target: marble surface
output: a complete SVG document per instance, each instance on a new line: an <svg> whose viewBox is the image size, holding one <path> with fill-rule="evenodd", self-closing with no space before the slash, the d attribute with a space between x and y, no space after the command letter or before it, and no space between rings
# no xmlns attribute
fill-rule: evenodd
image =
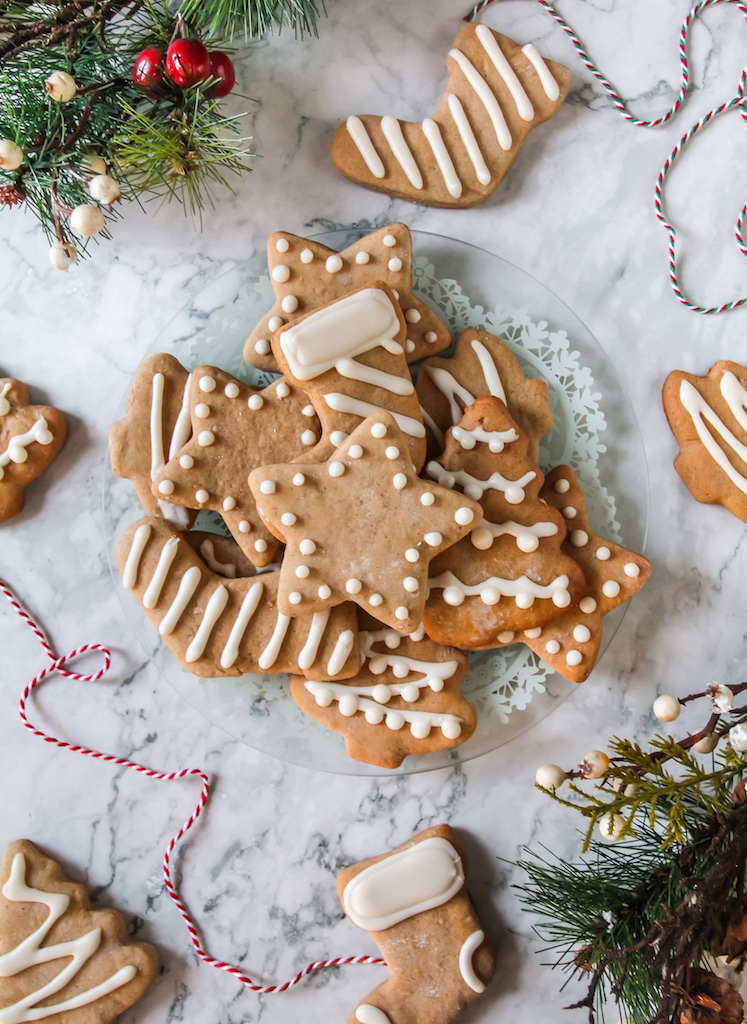
<svg viewBox="0 0 747 1024"><path fill-rule="evenodd" d="M693 32L693 96L675 124L649 133L625 124L579 62L562 33L534 3L505 0L486 11L483 21L572 66L572 92L558 118L532 135L507 179L487 203L468 212L421 209L355 188L335 175L327 152L333 128L347 113L370 111L420 119L434 107L444 84L444 58L463 8L452 0L336 0L318 38L297 42L286 32L242 52L238 68L251 133L263 158L195 233L177 209L128 209L112 243L93 249L93 259L66 276L51 270L35 220L16 211L2 214L0 371L31 383L33 397L65 409L72 427L67 447L45 479L28 491L25 513L0 530L0 571L45 625L60 652L93 640L111 646L115 661L108 677L95 685L52 679L41 691L31 713L45 730L167 770L199 764L213 775L213 799L176 861L181 889L214 956L235 960L267 980L287 978L311 958L376 951L372 940L343 919L334 884L340 867L392 847L431 824L447 821L460 830L471 857L470 890L501 953L497 980L464 1020L581 1020L561 1010L573 995L543 963L530 918L520 912L511 885L520 878L510 865L524 843L544 843L567 858L578 855L577 820L532 789L534 769L545 760L569 765L619 731L645 739L655 728L649 708L656 691L687 692L711 680L741 680L745 648L743 582L747 566L743 524L719 508L698 506L670 467L676 450L658 398L664 376L674 366L702 374L719 357L744 361L747 312L699 318L674 301L666 276L665 237L653 214L653 179L677 139L706 110L734 94L743 55L743 29L733 8L712 9ZM204 285L234 263L262 252L267 233L280 227L303 233L364 220L379 224L402 218L414 227L472 241L531 272L573 308L609 352L642 426L651 482L651 516L647 551L655 570L590 681L536 729L496 751L460 767L393 779L332 776L290 767L231 740L192 711L145 660L122 615L106 562L99 504L108 425L132 374L161 327ZM0 701L1 843L25 835L56 855L106 905L120 906L159 951L162 967L157 984L121 1019L129 1024L181 1021L341 1022L385 975L381 968L353 967L327 972L286 995L257 998L230 978L199 963L160 881L162 850L197 798L197 782L159 783L46 746L22 729L15 710L22 687L46 662L38 642L4 604L0 608ZM684 284L699 301L714 303L744 293L747 275L733 241L733 221L743 200L738 173L743 133L732 113L705 133L672 176L666 204L680 232ZM678 85L676 39L688 0L562 0L562 10L636 111L649 117L671 103Z"/></svg>

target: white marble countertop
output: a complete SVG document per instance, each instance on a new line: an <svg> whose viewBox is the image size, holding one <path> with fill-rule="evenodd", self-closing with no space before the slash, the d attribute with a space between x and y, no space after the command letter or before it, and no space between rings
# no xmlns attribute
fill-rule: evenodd
<svg viewBox="0 0 747 1024"><path fill-rule="evenodd" d="M520 913L509 883L518 879L509 866L523 844L541 842L570 857L578 853L577 821L531 788L538 762L571 763L619 731L644 739L654 730L649 708L656 691L686 692L711 680L736 681L743 678L745 526L720 508L699 506L687 493L670 465L676 451L658 397L664 377L675 366L701 374L720 357L744 362L747 310L706 319L678 305L667 282L665 237L652 212L654 178L674 143L699 116L734 93L743 57L743 27L734 8L710 10L693 32L693 96L675 124L648 133L623 123L548 16L528 0L495 3L482 20L572 67L572 93L557 119L533 133L507 179L487 203L468 212L421 209L355 187L336 176L329 157L330 134L347 113L371 111L421 119L432 110L443 88L445 55L465 6L453 0L336 0L317 40L296 41L286 32L240 55L241 90L252 96L250 131L263 158L196 233L176 208L128 210L114 237L68 276L51 270L35 220L16 211L2 213L0 371L28 382L34 395L69 414L71 437L52 471L28 492L25 513L0 530L0 571L47 628L60 652L93 640L112 647L115 665L105 681L88 685L53 679L43 687L32 713L44 729L167 770L199 764L214 775L214 799L177 860L182 890L212 952L270 979L288 977L312 958L376 950L371 939L343 919L334 884L342 866L393 847L429 825L447 821L461 831L471 855L470 889L500 952L498 978L465 1021L581 1020L563 1011L573 991L559 994L560 977L541 965L529 918ZM132 374L161 327L204 283L235 261L263 251L267 233L281 227L300 233L385 218L474 242L531 272L575 310L610 354L642 427L651 481L651 518L647 551L655 570L590 681L536 729L493 753L453 769L387 780L322 775L284 765L233 741L192 711L145 660L123 617L107 569L101 525L100 486L108 425ZM44 745L22 728L15 711L21 688L46 662L35 638L3 603L0 607L0 769L3 779L2 845L21 835L39 843L89 884L100 901L143 919L140 935L157 944L162 966L157 984L121 1020L134 1024L173 1021L341 1022L384 976L381 968L353 967L328 972L286 995L257 998L230 978L199 963L160 881L164 845L197 801L197 782L158 783ZM707 304L745 292L747 274L733 241L733 221L744 199L739 187L744 128L732 112L705 133L673 175L666 199L679 233L685 286ZM561 0L560 6L603 68L644 117L668 107L680 82L675 40L689 0Z"/></svg>

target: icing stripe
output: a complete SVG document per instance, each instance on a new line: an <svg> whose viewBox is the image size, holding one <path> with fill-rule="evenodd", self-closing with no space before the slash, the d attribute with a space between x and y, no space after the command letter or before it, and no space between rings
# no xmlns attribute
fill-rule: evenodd
<svg viewBox="0 0 747 1024"><path fill-rule="evenodd" d="M344 377L379 387L397 395L406 396L414 393L414 385L411 379L395 375L358 362L350 358L340 358L335 364L335 369Z"/></svg>
<svg viewBox="0 0 747 1024"><path fill-rule="evenodd" d="M183 394L182 404L173 431L169 448L169 460L173 458L177 453L187 442L191 435L191 422L189 404L189 394L191 378L191 372L186 378Z"/></svg>
<svg viewBox="0 0 747 1024"><path fill-rule="evenodd" d="M448 106L475 172L478 182L486 187L491 180L491 174L485 162L483 155L461 102L457 96L451 93L447 97Z"/></svg>
<svg viewBox="0 0 747 1024"><path fill-rule="evenodd" d="M209 539L205 539L199 546L199 552L201 557L208 567L212 571L227 578L235 579L237 574L237 568L236 564L229 562L223 563L217 557L215 551L214 542Z"/></svg>
<svg viewBox="0 0 747 1024"><path fill-rule="evenodd" d="M512 147L512 138L499 102L488 85L465 54L457 49L452 49L449 54L457 63L468 82L483 104L492 122L501 149L508 152Z"/></svg>
<svg viewBox="0 0 747 1024"><path fill-rule="evenodd" d="M356 1020L361 1024L391 1024L390 1019L386 1013L379 1008L371 1004L360 1004L357 1008L355 1014Z"/></svg>
<svg viewBox="0 0 747 1024"><path fill-rule="evenodd" d="M440 367L432 367L426 366L427 373L437 388L449 401L450 413L453 424L457 424L462 418L463 410L457 402L455 397L459 397L464 404L464 409L475 401L475 397L467 389L462 386L450 372Z"/></svg>
<svg viewBox="0 0 747 1024"><path fill-rule="evenodd" d="M353 648L355 639L353 631L349 630L344 630L338 637L334 648L327 665L327 673L332 676L337 675L343 668Z"/></svg>
<svg viewBox="0 0 747 1024"><path fill-rule="evenodd" d="M477 528L471 532L472 545L481 550L486 550L491 547L495 538L507 535L514 537L518 548L526 553L536 550L539 545L539 539L556 535L558 530L557 524L550 522L540 522L530 525L523 525L510 520L500 523L493 523L483 518Z"/></svg>
<svg viewBox="0 0 747 1024"><path fill-rule="evenodd" d="M150 414L151 480L165 467L163 436L163 411L164 375L158 372L153 375Z"/></svg>
<svg viewBox="0 0 747 1024"><path fill-rule="evenodd" d="M500 398L507 405L506 394L499 374L493 358L485 345L477 339L473 339L470 345L477 356L491 396Z"/></svg>
<svg viewBox="0 0 747 1024"><path fill-rule="evenodd" d="M170 568L176 556L179 543L177 538L172 537L168 539L161 549L159 559L142 600L143 606L147 609L153 609L158 602Z"/></svg>
<svg viewBox="0 0 747 1024"><path fill-rule="evenodd" d="M371 140L365 125L357 116L348 116L346 126L348 133L366 164L371 174L376 178L380 179L385 176L385 168Z"/></svg>
<svg viewBox="0 0 747 1024"><path fill-rule="evenodd" d="M228 601L228 590L222 583L212 594L207 604L199 627L185 654L185 659L189 664L197 661L203 654L213 629L224 610Z"/></svg>
<svg viewBox="0 0 747 1024"><path fill-rule="evenodd" d="M400 123L397 119L388 114L381 118L381 128L393 154L399 163L413 187L419 190L423 188L423 178L410 149L404 137Z"/></svg>
<svg viewBox="0 0 747 1024"><path fill-rule="evenodd" d="M560 89L558 84L544 60L533 44L528 44L522 47L522 51L532 64L539 77L540 83L547 97L552 101L557 101L560 95Z"/></svg>
<svg viewBox="0 0 747 1024"><path fill-rule="evenodd" d="M422 123L422 129L434 155L448 192L454 198L458 198L462 195L463 187L456 171L450 155L444 143L438 124L432 118L427 118Z"/></svg>
<svg viewBox="0 0 747 1024"><path fill-rule="evenodd" d="M552 599L556 607L567 607L570 602L570 596L567 590L570 578L566 575L559 576L547 585L540 585L523 575L513 580L493 576L475 585L467 585L460 580L450 570L428 580L430 588L443 590L443 600L453 607L457 607L463 603L465 597L480 596L484 603L490 605L496 604L501 597L514 597L519 607L526 608L531 607L535 599Z"/></svg>
<svg viewBox="0 0 747 1024"><path fill-rule="evenodd" d="M275 628L271 638L258 660L258 664L261 669L266 670L273 666L277 660L290 623L290 617L284 615L278 612Z"/></svg>
<svg viewBox="0 0 747 1024"><path fill-rule="evenodd" d="M323 635L326 628L330 613L330 609L328 608L320 612L315 612L311 624L305 644L298 656L297 663L300 669L305 670L311 666L316 658Z"/></svg>
<svg viewBox="0 0 747 1024"><path fill-rule="evenodd" d="M502 51L493 33L486 26L479 24L476 29L477 36L496 70L510 91L520 117L525 121L531 121L534 117L534 108L514 70Z"/></svg>
<svg viewBox="0 0 747 1024"><path fill-rule="evenodd" d="M34 442L45 446L51 443L54 439L44 416L39 416L29 430L24 433L12 436L9 440L7 449L0 456L0 481L4 476L4 467L10 463L19 464L25 463L28 459L27 446Z"/></svg>
<svg viewBox="0 0 747 1024"><path fill-rule="evenodd" d="M680 385L679 396L681 404L689 414L702 444L713 459L727 475L734 485L743 493L747 493L747 478L733 466L707 426L705 420L709 423L740 460L747 464L747 445L740 441L711 407L696 388L687 380L683 379ZM747 417L744 412L747 407L747 393L731 370L721 375L720 390L732 414L743 429L747 429Z"/></svg>
<svg viewBox="0 0 747 1024"><path fill-rule="evenodd" d="M463 720L455 715L405 709L385 709L376 701L365 696L366 687L360 687L347 683L305 681L305 687L313 695L317 706L327 707L334 701L339 704L339 713L346 717L350 717L358 711L364 712L366 721L373 726L383 723L393 731L398 731L407 723L413 736L422 739L428 736L433 727L439 727L446 739L456 739L461 733Z"/></svg>
<svg viewBox="0 0 747 1024"><path fill-rule="evenodd" d="M464 488L466 493L469 486L477 487L483 491L487 489L497 490L507 495L510 504L520 504L524 499L523 489L536 477L536 471L530 471L516 480L511 480L505 477L497 471L493 472L489 478L485 479L477 478L462 470L446 470L438 462L430 461L426 467L428 475L441 486L449 487L449 478ZM513 498L518 498L518 500L509 500ZM522 492L520 497L518 491Z"/></svg>
<svg viewBox="0 0 747 1024"><path fill-rule="evenodd" d="M250 588L243 600L221 655L220 663L222 668L227 669L233 665L238 657L240 645L248 625L259 605L264 587L262 581L257 581Z"/></svg>
<svg viewBox="0 0 747 1024"><path fill-rule="evenodd" d="M421 405L420 410L425 426L432 431L437 443L442 447L446 438L431 416Z"/></svg>
<svg viewBox="0 0 747 1024"><path fill-rule="evenodd" d="M170 635L173 631L195 592L201 580L201 571L195 566L191 566L183 575L176 595L174 600L161 621L158 629L161 636Z"/></svg>
<svg viewBox="0 0 747 1024"><path fill-rule="evenodd" d="M484 941L485 937L482 930L477 930L470 935L461 946L459 954L459 968L463 979L468 986L478 994L484 991L485 985L477 975L472 962L474 954Z"/></svg>
<svg viewBox="0 0 747 1024"><path fill-rule="evenodd" d="M122 576L122 580L124 588L130 590L135 586L140 563L145 547L151 535L151 526L147 524L142 524L135 532Z"/></svg>
<svg viewBox="0 0 747 1024"><path fill-rule="evenodd" d="M425 430L424 425L413 418L379 406L359 400L343 394L331 392L324 396L327 405L335 411L358 416L364 419L371 415L383 411L389 412L395 420L400 429L411 437L421 438L425 436Z"/></svg>

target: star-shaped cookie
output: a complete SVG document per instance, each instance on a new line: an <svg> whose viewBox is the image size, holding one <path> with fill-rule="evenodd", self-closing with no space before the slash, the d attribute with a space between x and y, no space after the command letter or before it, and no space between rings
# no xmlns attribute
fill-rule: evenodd
<svg viewBox="0 0 747 1024"><path fill-rule="evenodd" d="M320 437L319 422L305 393L281 379L261 391L242 383L224 371L212 366L199 366L192 373L188 396L193 435L152 479L153 494L179 506L195 509L210 509L220 513L232 535L248 558L257 566L265 566L273 560L278 544L257 513L255 502L248 484L248 474L259 465L292 459L316 445Z"/></svg>
<svg viewBox="0 0 747 1024"><path fill-rule="evenodd" d="M12 378L0 378L0 522L6 521L21 512L24 504L23 490L50 465L61 451L67 436L67 420L59 410L46 406L29 406L29 389L21 382Z"/></svg>
<svg viewBox="0 0 747 1024"><path fill-rule="evenodd" d="M244 357L247 362L261 369L277 372L278 367L270 347L270 338L280 327L375 279L383 281L393 290L407 322L406 354L410 362L440 352L451 343L450 331L427 305L413 294L413 262L411 234L406 224L396 223L376 230L339 252L312 240L286 232L276 232L268 238L268 266L277 301L252 331L244 346Z"/></svg>
<svg viewBox="0 0 747 1024"><path fill-rule="evenodd" d="M478 503L417 477L408 454L405 437L390 414L381 411L365 420L325 463L265 466L251 473L249 481L262 515L284 536L287 546L280 573L278 606L284 614L297 615L352 600L398 632L413 633L421 622L427 594L428 567L432 558L467 534L480 520L482 513Z"/></svg>

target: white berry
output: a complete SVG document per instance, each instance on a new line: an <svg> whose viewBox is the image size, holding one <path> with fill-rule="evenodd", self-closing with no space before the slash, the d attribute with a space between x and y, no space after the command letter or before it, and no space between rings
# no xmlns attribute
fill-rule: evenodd
<svg viewBox="0 0 747 1024"><path fill-rule="evenodd" d="M747 751L747 727L741 723L729 730L729 741L732 748L739 752L743 752Z"/></svg>
<svg viewBox="0 0 747 1024"><path fill-rule="evenodd" d="M552 764L546 764L539 767L535 774L535 781L537 785L546 790L555 790L559 788L567 778L567 774L560 766Z"/></svg>
<svg viewBox="0 0 747 1024"><path fill-rule="evenodd" d="M94 175L105 175L107 170L106 162L103 157L95 154L87 154L83 156L81 164L83 170Z"/></svg>
<svg viewBox="0 0 747 1024"><path fill-rule="evenodd" d="M660 721L669 722L676 720L679 716L681 712L681 707L678 699L670 695L661 695L654 700L653 709L653 713Z"/></svg>
<svg viewBox="0 0 747 1024"><path fill-rule="evenodd" d="M21 148L13 141L9 139L2 139L0 142L0 169L11 171L18 169L23 162L24 158L24 154Z"/></svg>
<svg viewBox="0 0 747 1024"><path fill-rule="evenodd" d="M603 751L593 750L586 754L580 767L583 773L584 778L589 779L597 779L602 777L605 773L609 765L609 758Z"/></svg>
<svg viewBox="0 0 747 1024"><path fill-rule="evenodd" d="M714 713L719 714L725 713L729 711L733 704L734 698L734 694L727 686L720 684L714 682L711 687L708 688L708 692L712 699L712 708Z"/></svg>
<svg viewBox="0 0 747 1024"><path fill-rule="evenodd" d="M91 197L98 202L109 205L121 196L119 185L115 179L106 174L96 174L90 181L88 187Z"/></svg>
<svg viewBox="0 0 747 1024"><path fill-rule="evenodd" d="M70 216L70 224L73 230L78 234L86 236L92 236L102 229L105 221L103 213L99 207L91 204L82 204L74 208Z"/></svg>
<svg viewBox="0 0 747 1024"><path fill-rule="evenodd" d="M718 744L720 738L714 733L711 734L704 737L693 745L693 749L698 753L707 754L712 752Z"/></svg>
<svg viewBox="0 0 747 1024"><path fill-rule="evenodd" d="M49 259L52 266L61 271L67 272L72 264L77 263L78 255L77 249L74 245L64 242L57 242L52 245L49 251Z"/></svg>
<svg viewBox="0 0 747 1024"><path fill-rule="evenodd" d="M73 98L77 91L77 86L75 81L69 73L62 71L55 71L46 79L45 86L49 98L55 102L63 103L67 102Z"/></svg>
<svg viewBox="0 0 747 1024"><path fill-rule="evenodd" d="M604 814L599 821L598 828L599 833L606 842L615 842L621 839L622 832L625 826L625 821L621 814L611 813Z"/></svg>

